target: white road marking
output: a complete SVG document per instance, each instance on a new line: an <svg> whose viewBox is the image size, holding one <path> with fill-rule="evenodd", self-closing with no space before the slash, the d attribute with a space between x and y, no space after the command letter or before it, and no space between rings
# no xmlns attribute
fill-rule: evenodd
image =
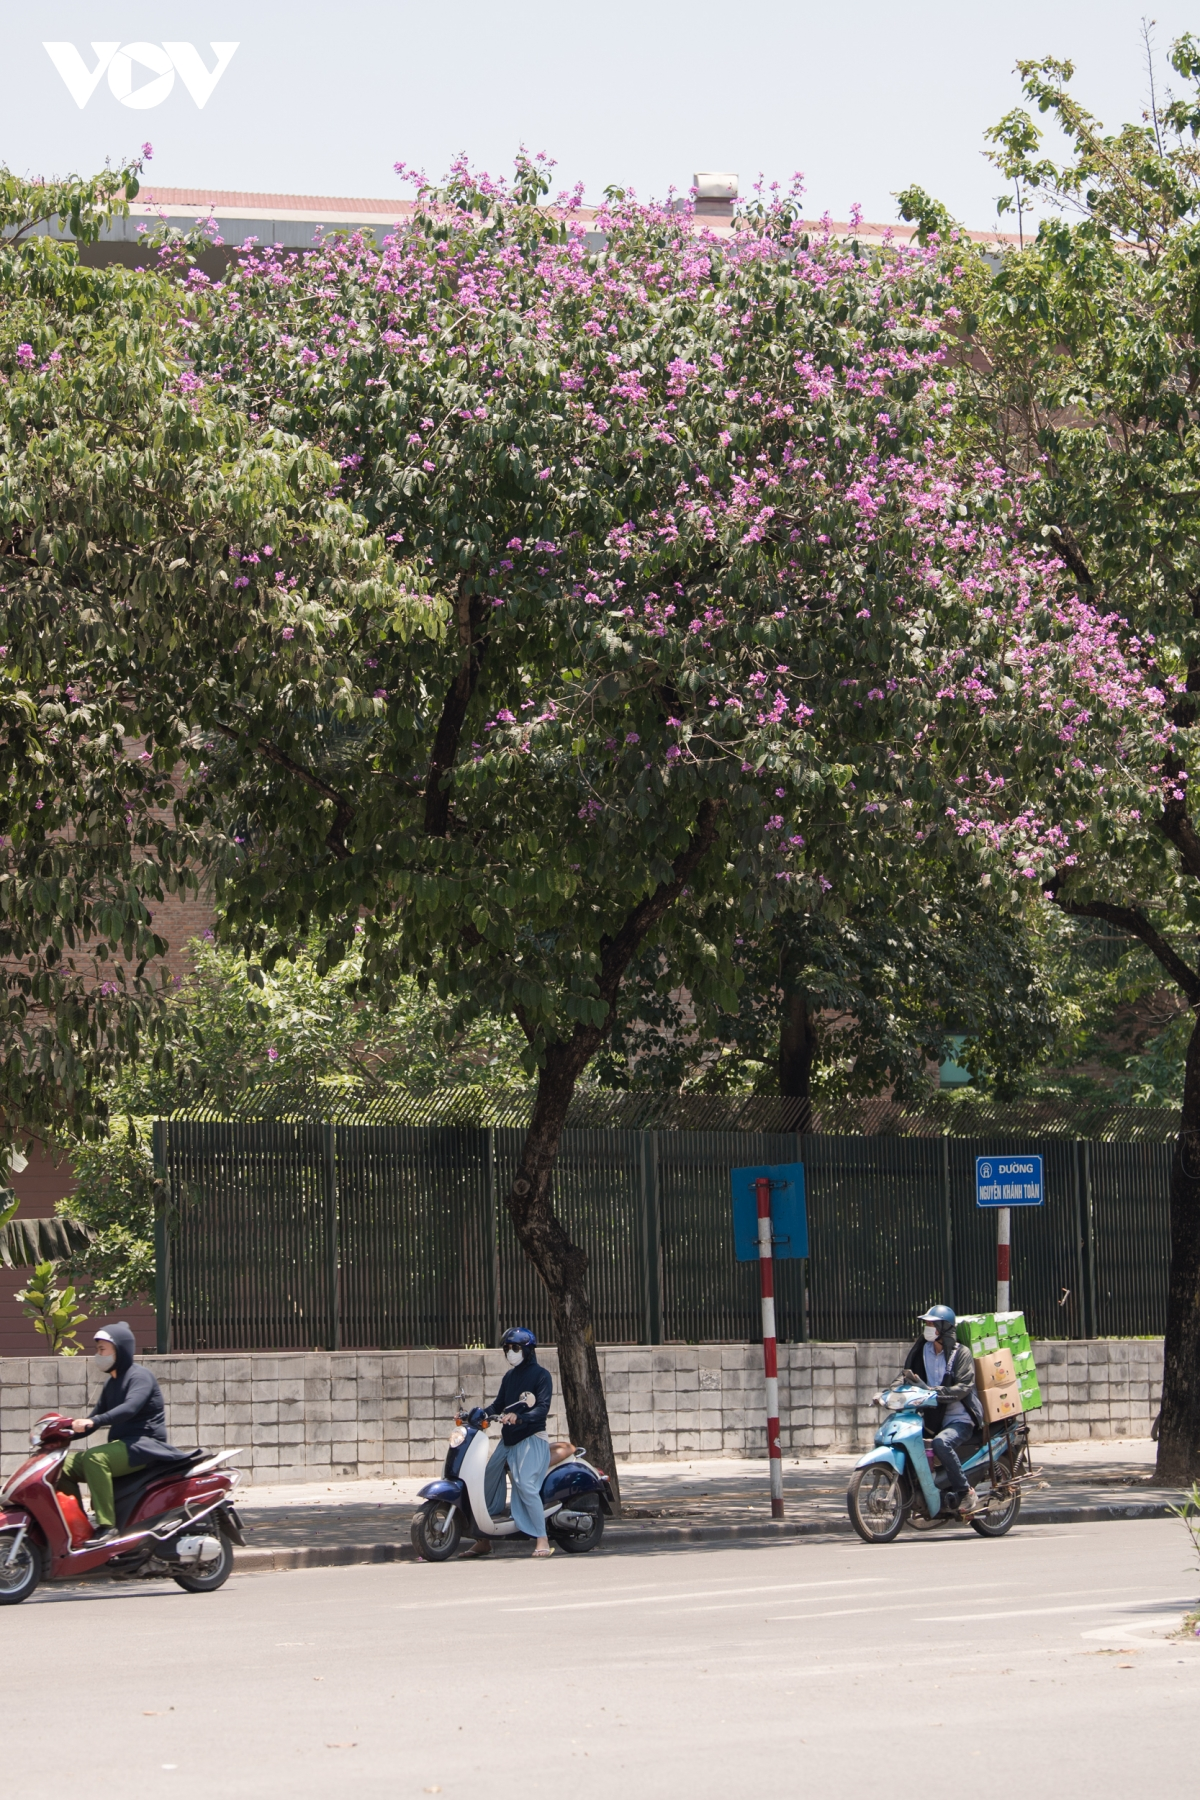
<svg viewBox="0 0 1200 1800"><path fill-rule="evenodd" d="M919 1624L945 1623L960 1624L1017 1618L1105 1610L1118 1613L1140 1607L1159 1605L1178 1605L1181 1609L1193 1604L1192 1599L1174 1595L1136 1598L1124 1603L1108 1600L1089 1604L1017 1609L997 1612L928 1617L914 1621Z"/></svg>
<svg viewBox="0 0 1200 1800"><path fill-rule="evenodd" d="M588 1600L504 1609L508 1611L531 1612L555 1612L569 1610L593 1609L652 1603L675 1603L694 1599L723 1598L732 1595L758 1595L839 1586L862 1585L886 1585L886 1577L839 1578L807 1583L770 1584L750 1587L701 1590L685 1593L654 1591L634 1594L618 1600L608 1599Z"/></svg>
<svg viewBox="0 0 1200 1800"><path fill-rule="evenodd" d="M933 1587L923 1584L919 1587L887 1591L920 1596L917 1600L905 1602L906 1607L919 1606L926 1597L942 1592L958 1594L1012 1585L1001 1580L981 1583L949 1583L942 1586ZM748 1599L688 1608L689 1615L744 1607L756 1603ZM823 1612L789 1616L797 1618L818 1618L844 1616L842 1612ZM896 1609L888 1606L869 1606L848 1610L852 1612L870 1612ZM786 1590L782 1589L767 1590L773 1592Z"/></svg>

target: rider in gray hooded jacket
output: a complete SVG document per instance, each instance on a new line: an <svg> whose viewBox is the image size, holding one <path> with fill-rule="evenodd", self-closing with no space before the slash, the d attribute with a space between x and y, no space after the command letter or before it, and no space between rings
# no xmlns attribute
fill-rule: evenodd
<svg viewBox="0 0 1200 1800"><path fill-rule="evenodd" d="M80 1499L80 1482L87 1484L97 1527L92 1542L117 1534L113 1480L152 1464L167 1467L187 1458L187 1453L173 1448L167 1438L164 1403L158 1381L146 1367L135 1362L135 1341L129 1325L119 1322L96 1332L97 1364L109 1374L92 1417L72 1421L77 1436L85 1436L102 1427L108 1426L108 1444L70 1454L65 1460L57 1487Z"/></svg>

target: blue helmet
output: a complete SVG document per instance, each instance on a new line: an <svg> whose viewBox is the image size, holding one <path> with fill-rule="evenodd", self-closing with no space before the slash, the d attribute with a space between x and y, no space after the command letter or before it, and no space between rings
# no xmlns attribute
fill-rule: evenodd
<svg viewBox="0 0 1200 1800"><path fill-rule="evenodd" d="M522 1327L513 1327L505 1331L501 1340L501 1348L507 1351L511 1348L518 1348L522 1350L526 1361L530 1360L537 1343L536 1335L529 1329Z"/></svg>
<svg viewBox="0 0 1200 1800"><path fill-rule="evenodd" d="M935 1325L938 1329L939 1338L948 1333L954 1333L956 1326L956 1314L952 1308L943 1304L934 1304L920 1318L920 1323Z"/></svg>

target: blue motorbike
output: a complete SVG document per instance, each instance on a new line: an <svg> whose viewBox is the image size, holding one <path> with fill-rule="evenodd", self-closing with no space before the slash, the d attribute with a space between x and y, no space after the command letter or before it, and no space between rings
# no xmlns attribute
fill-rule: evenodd
<svg viewBox="0 0 1200 1800"><path fill-rule="evenodd" d="M902 1370L894 1383L873 1398L888 1411L875 1436L875 1448L856 1464L847 1495L848 1514L857 1533L867 1544L891 1543L906 1523L919 1531L963 1521L982 1537L1004 1536L1016 1521L1021 1509L1021 1481L1031 1473L1028 1426L1023 1415L995 1425L968 1442L960 1456L963 1469L980 1498L981 1510L965 1517L946 1501L947 1478L924 1435L923 1413L938 1404L937 1392L909 1370Z"/></svg>
<svg viewBox="0 0 1200 1800"><path fill-rule="evenodd" d="M488 1429L491 1421L484 1408L457 1415L449 1440L442 1478L426 1485L418 1493L425 1504L412 1520L411 1541L424 1559L441 1563L454 1555L463 1534L495 1538L524 1536L508 1512L492 1517L486 1503L485 1478L489 1454ZM613 1513L613 1495L607 1476L588 1461L585 1450L563 1442L552 1447L550 1468L540 1488L548 1535L563 1551L576 1554L593 1550L601 1540L605 1516Z"/></svg>

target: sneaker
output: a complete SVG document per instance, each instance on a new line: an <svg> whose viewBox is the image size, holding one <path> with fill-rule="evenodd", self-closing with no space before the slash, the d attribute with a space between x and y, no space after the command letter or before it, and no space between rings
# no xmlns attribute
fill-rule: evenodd
<svg viewBox="0 0 1200 1800"><path fill-rule="evenodd" d="M976 1492L973 1488L968 1488L967 1492L960 1500L958 1504L959 1517L968 1518L975 1514L980 1508L981 1503Z"/></svg>

